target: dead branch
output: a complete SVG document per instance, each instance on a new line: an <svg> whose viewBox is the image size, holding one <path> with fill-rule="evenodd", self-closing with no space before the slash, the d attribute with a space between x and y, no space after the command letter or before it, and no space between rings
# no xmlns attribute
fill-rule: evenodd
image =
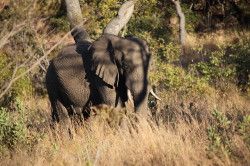
<svg viewBox="0 0 250 166"><path fill-rule="evenodd" d="M1 36L0 43L0 49L8 43L9 39L21 31L25 26L25 22L20 24L19 24L13 27L11 31L2 37Z"/></svg>
<svg viewBox="0 0 250 166"><path fill-rule="evenodd" d="M104 30L104 33L112 34L117 35L120 31L128 22L131 17L134 10L134 1L132 0L124 3L119 10L117 17L116 17L110 21Z"/></svg>

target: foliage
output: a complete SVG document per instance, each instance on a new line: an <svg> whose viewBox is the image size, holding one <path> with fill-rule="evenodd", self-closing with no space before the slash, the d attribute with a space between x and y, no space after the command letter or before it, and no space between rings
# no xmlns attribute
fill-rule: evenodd
<svg viewBox="0 0 250 166"><path fill-rule="evenodd" d="M1 77L0 84L2 85L4 80L8 79L8 78L10 74L10 69L7 67L9 67L8 65L10 60L9 59L7 55L3 53L0 53L0 72L1 70L0 75L0 79Z"/></svg>
<svg viewBox="0 0 250 166"><path fill-rule="evenodd" d="M190 93L194 92L201 93L201 94L207 91L209 91L208 85L205 80L195 77L184 70L182 68L174 66L174 65L159 63L158 66L157 64L158 68L157 74L152 73L150 79L153 85L156 85L163 84L165 88L169 90L178 91L184 94Z"/></svg>
<svg viewBox="0 0 250 166"><path fill-rule="evenodd" d="M226 53L226 60L228 64L231 64L235 66L235 73L237 77L237 80L238 84L242 90L242 91L246 92L249 91L250 85L249 77L250 73L250 38L248 37L241 39L238 43L228 46Z"/></svg>
<svg viewBox="0 0 250 166"><path fill-rule="evenodd" d="M230 137L228 133L230 132L231 122L224 114L216 110L212 111L213 121L210 127L208 127L207 133L209 141L210 141L210 150L211 150L219 154L222 150L223 154L224 152L229 153L230 143Z"/></svg>
<svg viewBox="0 0 250 166"><path fill-rule="evenodd" d="M243 136L244 140L248 146L250 150L250 115L247 115L243 117L243 121L239 124L239 131L242 136Z"/></svg>
<svg viewBox="0 0 250 166"><path fill-rule="evenodd" d="M164 61L170 63L178 62L180 54L181 50L180 52L180 47L173 42L165 43L165 41L164 40L160 41L160 38L158 42L160 44L155 48L159 48L158 49L157 53L158 61Z"/></svg>
<svg viewBox="0 0 250 166"><path fill-rule="evenodd" d="M15 101L16 97L17 98L24 100L26 96L27 97L31 95L33 91L32 87L32 83L30 77L26 75L27 76L24 76L15 82L12 87L10 93L9 93L5 96L5 100L7 100L1 104L9 105L5 102L7 101L9 102L10 100ZM11 64L9 59L8 59L6 54L0 54L0 70L1 70L0 74L1 82L0 80L0 85L2 85L2 87L6 87L11 80L12 78L14 68L13 70L12 67L14 67L9 64ZM18 75L22 73L27 69L23 67L22 67L18 69L17 70L15 75Z"/></svg>
<svg viewBox="0 0 250 166"><path fill-rule="evenodd" d="M16 147L18 145L25 142L26 140L27 133L24 115L25 110L24 109L19 99L16 102L16 107L19 116L13 116L6 108L2 107L0 109L0 152L4 152L2 151L6 148L12 149Z"/></svg>
<svg viewBox="0 0 250 166"><path fill-rule="evenodd" d="M227 64L225 58L224 60L225 53L223 49L220 49L222 50L212 52L211 55L203 55L209 57L209 61L207 62L200 62L193 65L192 66L191 68L195 68L195 69L201 76L203 78L209 82L211 83L215 83L220 80L222 81L226 81L234 80L235 74L235 70L234 66L230 65Z"/></svg>
<svg viewBox="0 0 250 166"><path fill-rule="evenodd" d="M66 17L62 17L56 18L54 17L50 19L51 27L51 28L56 30L57 31L62 31L66 32L70 29L70 25L69 22L64 18Z"/></svg>

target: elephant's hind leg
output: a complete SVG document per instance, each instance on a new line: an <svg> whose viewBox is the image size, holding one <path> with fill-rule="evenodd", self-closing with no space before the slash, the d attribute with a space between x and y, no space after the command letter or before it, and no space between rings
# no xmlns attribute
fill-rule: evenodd
<svg viewBox="0 0 250 166"><path fill-rule="evenodd" d="M74 127L72 126L72 122L70 116L69 117L69 112L68 107L66 110L66 107L59 101L57 101L56 105L58 117L59 121L57 122L58 130L60 134L66 137L70 137L72 140L74 133Z"/></svg>
<svg viewBox="0 0 250 166"><path fill-rule="evenodd" d="M82 107L76 107L72 105L71 104L70 109L71 109L73 113L71 117L72 118L72 122L77 126L78 125L83 125L84 122L83 109Z"/></svg>
<svg viewBox="0 0 250 166"><path fill-rule="evenodd" d="M57 94L58 96L57 89L55 88L51 89L47 88L48 90L49 97L51 104L51 113L53 125L54 131L57 138L59 138L63 135L72 138L73 135L71 121L69 117L68 111L64 106L59 100Z"/></svg>

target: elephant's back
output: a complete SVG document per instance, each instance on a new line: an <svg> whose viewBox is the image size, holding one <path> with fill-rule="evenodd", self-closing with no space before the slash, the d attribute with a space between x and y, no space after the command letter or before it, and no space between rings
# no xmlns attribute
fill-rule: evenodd
<svg viewBox="0 0 250 166"><path fill-rule="evenodd" d="M87 102L89 98L90 92L89 83L87 79L86 78L86 72L84 68L84 64L82 55L77 53L76 51L76 47L77 46L73 45L72 46L68 46L64 48L58 56L52 60L52 64L54 67L56 72L56 76L60 85L60 89L63 94L67 96L67 98L71 101L73 105L78 106L84 106Z"/></svg>

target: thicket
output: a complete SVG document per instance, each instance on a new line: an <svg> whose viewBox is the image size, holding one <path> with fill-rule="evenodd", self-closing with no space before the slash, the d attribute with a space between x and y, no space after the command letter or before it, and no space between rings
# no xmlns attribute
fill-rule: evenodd
<svg viewBox="0 0 250 166"><path fill-rule="evenodd" d="M187 31L190 36L194 35L197 40L201 37L200 43L195 44L188 40L186 53L182 56L178 42L178 21L174 6L170 1L146 0L138 0L135 6L135 11L133 16L126 27L119 35L133 34L147 41L151 49L153 59L150 74L150 82L163 99L162 103L150 98L149 104L152 110L155 120L178 124L178 119L185 119L189 124L193 120L207 122L206 130L209 143L208 151L223 153L235 156L231 141L230 135L240 135L248 147L250 147L250 130L249 105L236 100L249 101L250 89L249 77L250 73L250 41L247 18L249 18L248 2L242 1L205 1L183 1L182 8L185 14ZM24 22L23 28L8 39L7 44L2 47L0 42L0 83L2 92L12 78L14 71L16 75L28 69L51 45L50 37L57 39L70 29L66 16L65 6L61 0L47 0L34 2L30 0L11 1L0 12L0 41L6 38L6 34L11 33L16 25ZM40 111L30 110L24 106L30 98L38 99L47 98L44 83L44 77L48 61L43 61L37 69L24 76L13 84L8 92L0 100L0 150L3 154L7 149L13 150L20 145L27 145L34 144L42 135L32 132L40 129L40 124L44 122L44 114L40 122L35 122L35 127L27 126L33 124L26 119L34 119ZM83 16L86 20L84 25L87 31L93 39L98 38L109 21L116 13L123 0L80 0ZM222 43L213 40L212 36L217 31L223 31L224 38L230 38ZM55 56L60 48L51 53L50 58ZM209 37L212 38L213 43L208 43ZM225 100L224 104L218 100Z"/></svg>

